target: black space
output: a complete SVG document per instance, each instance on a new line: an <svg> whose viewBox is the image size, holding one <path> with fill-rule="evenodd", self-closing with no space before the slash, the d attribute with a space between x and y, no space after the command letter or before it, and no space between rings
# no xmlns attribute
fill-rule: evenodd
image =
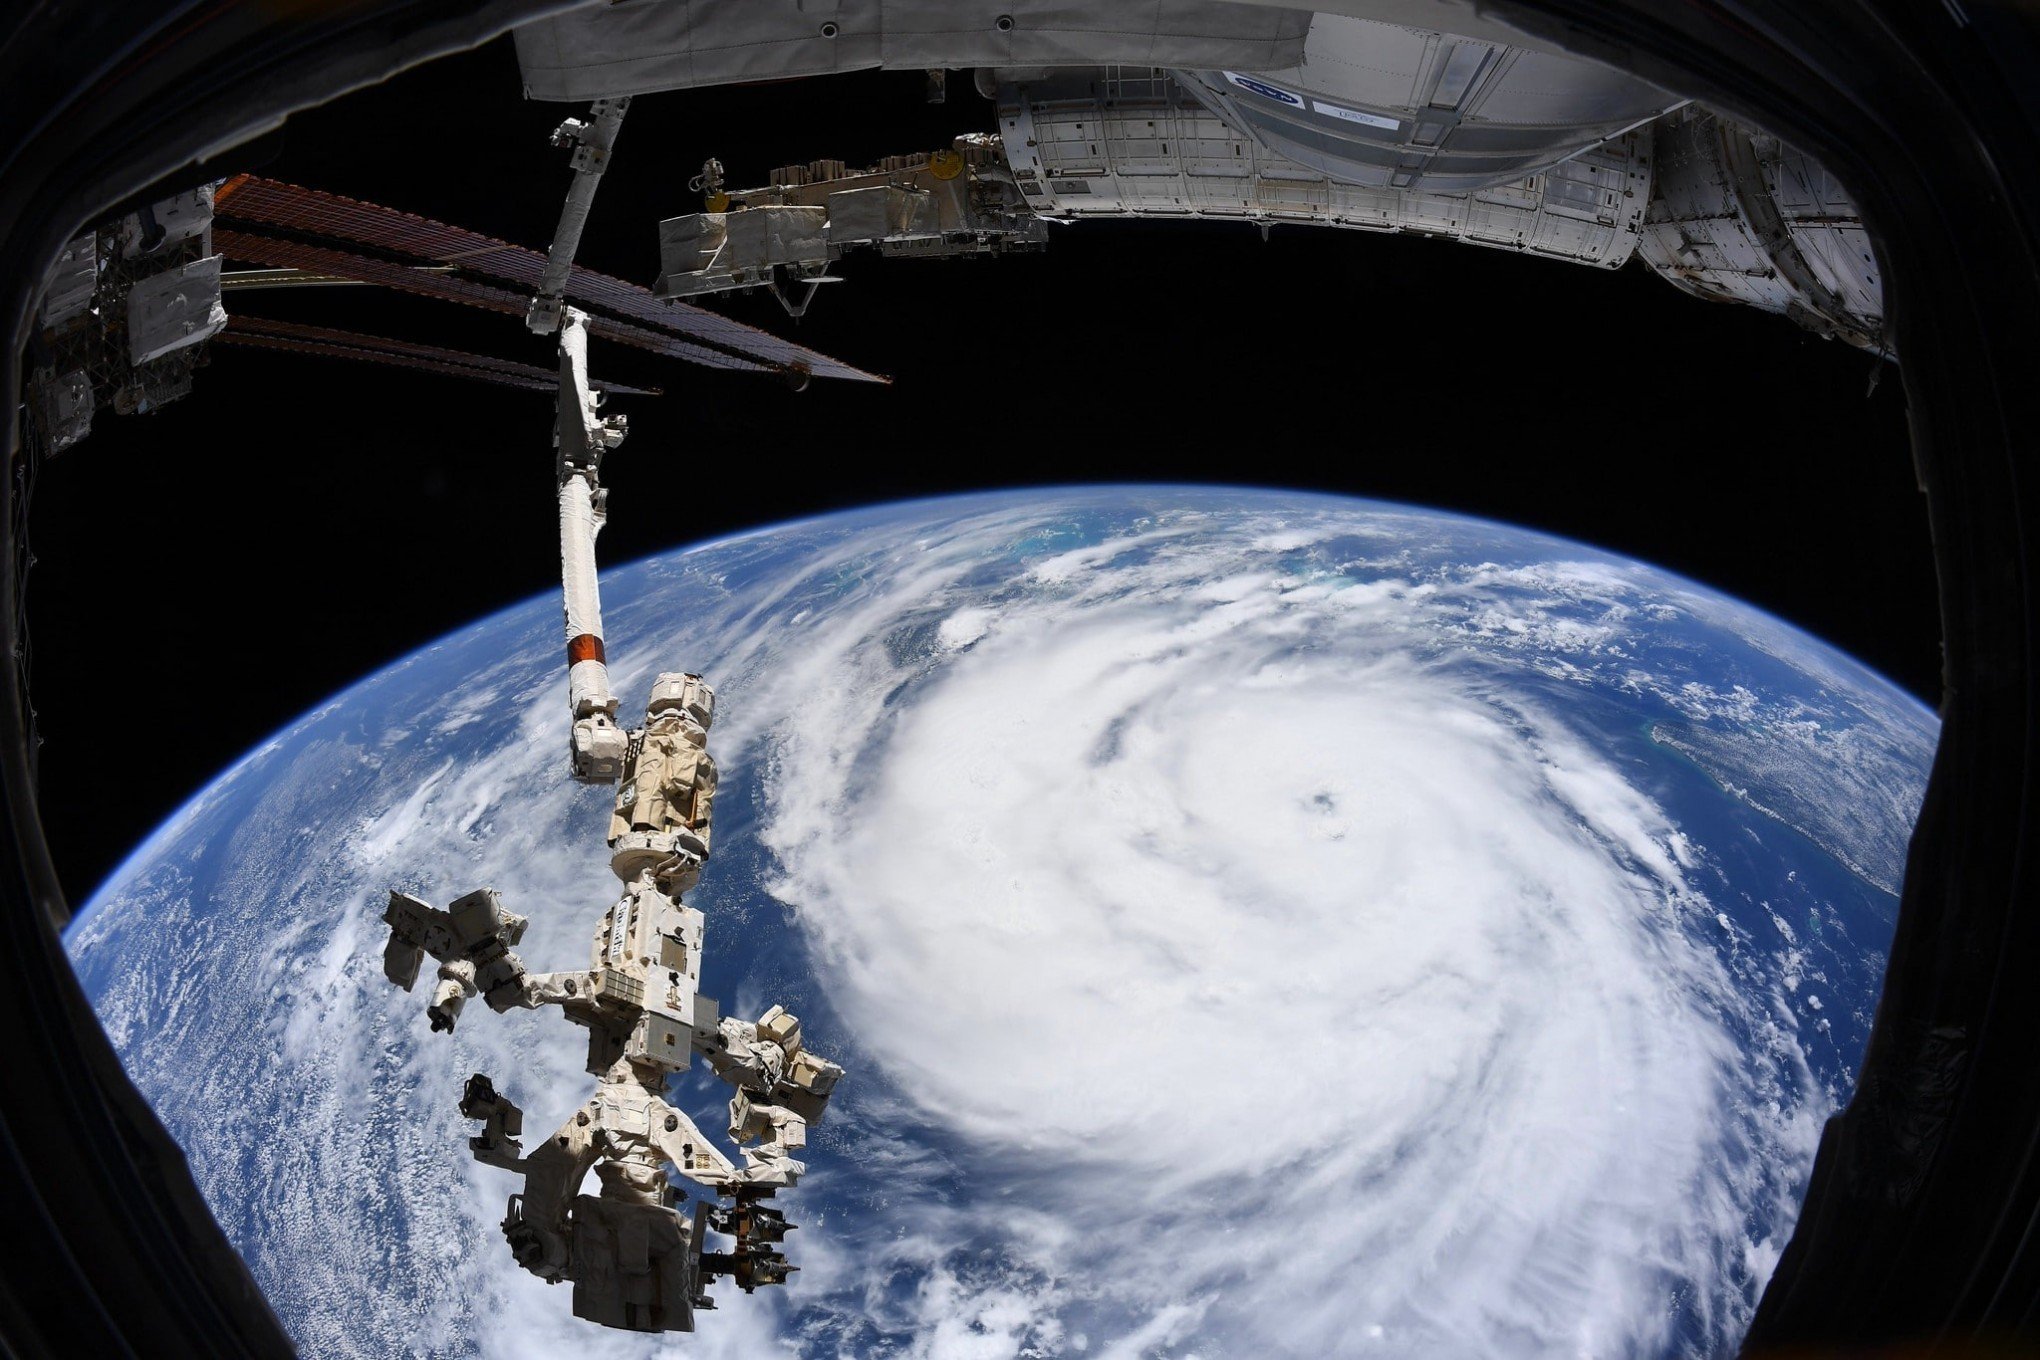
<svg viewBox="0 0 2040 1360"><path fill-rule="evenodd" d="M598 341L595 373L665 387L664 397L614 399L632 421L630 441L604 464L613 499L602 559L612 565L686 542L838 507L977 488L1091 481L1193 481L1317 488L1450 508L1555 532L1658 563L1758 604L1826 638L1936 704L1940 669L1930 542L1909 459L1902 384L1895 369L1867 396L1874 359L1772 316L1688 298L1638 264L1607 272L1428 240L1225 224L1092 223L1057 232L1046 255L985 262L855 261L798 325L762 295L715 305L898 381L890 387L818 383L799 395L770 379L723 376ZM151 417L101 416L89 441L44 465L34 494L28 607L45 831L66 891L79 906L138 840L234 758L319 700L450 629L558 584L548 396L355 363L216 346L192 396ZM524 102L507 40L292 119L262 174L402 208L543 249L569 175L546 135L574 107ZM773 166L831 155L854 164L993 126L989 107L955 76L947 106L926 106L919 72L648 96L633 103L580 254L581 263L648 284L656 272L656 220L699 207L685 182L713 153L736 185L762 183ZM551 348L510 318L362 288L231 295L229 310L320 322L552 364ZM139 712L156 714L144 770L108 760L112 733L131 751Z"/></svg>

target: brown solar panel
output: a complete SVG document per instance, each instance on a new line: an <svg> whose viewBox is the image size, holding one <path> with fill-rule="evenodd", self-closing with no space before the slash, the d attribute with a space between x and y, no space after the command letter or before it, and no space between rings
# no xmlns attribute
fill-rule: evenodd
<svg viewBox="0 0 2040 1360"><path fill-rule="evenodd" d="M412 357L402 357L376 349L281 337L228 329L215 336L216 343L357 360L475 379L532 390L547 390L545 383L465 365Z"/></svg>
<svg viewBox="0 0 2040 1360"><path fill-rule="evenodd" d="M451 273L422 270L370 256L216 227L213 238L216 250L237 260L334 275L522 317L529 299L503 286ZM761 360L740 356L626 322L591 314L588 329L597 336L714 368L751 372L774 372L782 370Z"/></svg>
<svg viewBox="0 0 2040 1360"><path fill-rule="evenodd" d="M279 232L372 249L427 263L456 266L452 280L470 285L470 290L408 289L503 311L511 299L519 316L541 280L545 255L474 232L380 206L247 174L227 181L216 193L215 217L226 229L215 234L222 250L237 257L273 264L265 257L237 253L227 242L248 243ZM808 372L815 376L880 382L884 379L756 328L692 305L662 301L644 287L576 266L565 289L568 299L591 313L591 332L605 334L598 320L640 331L664 332L694 343L688 351L646 344L621 332L607 336L716 367ZM717 352L740 363L714 363L704 355ZM363 281L406 286L383 277Z"/></svg>
<svg viewBox="0 0 2040 1360"><path fill-rule="evenodd" d="M478 379L531 390L557 392L559 375L551 369L509 360L348 331L236 314L218 339L229 343L366 361ZM591 384L602 391L633 395L658 395L658 391L626 384L600 381Z"/></svg>

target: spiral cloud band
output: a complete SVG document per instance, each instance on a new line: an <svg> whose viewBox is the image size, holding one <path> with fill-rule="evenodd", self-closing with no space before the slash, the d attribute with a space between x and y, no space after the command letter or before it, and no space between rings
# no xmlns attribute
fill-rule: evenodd
<svg viewBox="0 0 2040 1360"><path fill-rule="evenodd" d="M1001 1241L1011 1269L988 1284L986 1331L1022 1346L1061 1336L1081 1318L1145 1351L1202 1339L1264 1354L1632 1354L1664 1347L1681 1329L1707 1347L1731 1343L1770 1264L1748 1229L1809 1159L1820 1116L1800 1051L1720 959L1721 923L1691 874L1701 856L1633 778L1514 682L1519 669L1586 651L1614 651L1639 583L1598 562L1571 567L1573 600L1607 594L1594 618L1496 614L1496 569L1400 576L1383 560L1326 560L1313 546L1355 535L1350 515L1308 527L1290 515L1207 534L1193 515L1044 558L987 582L986 549L1033 526L972 522L859 568L872 584L803 620L759 706L774 716L764 837L785 868L775 891L799 910L848 1031L1004 1185L994 1221L1017 1204L1054 1225L1046 1239ZM1395 557L1390 525L1373 524L1376 553ZM990 1220L972 1226L973 1244L1002 1236Z"/></svg>

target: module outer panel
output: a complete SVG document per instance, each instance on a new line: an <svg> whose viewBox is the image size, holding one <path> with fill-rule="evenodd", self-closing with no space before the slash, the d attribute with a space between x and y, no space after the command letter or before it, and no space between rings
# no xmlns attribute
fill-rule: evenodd
<svg viewBox="0 0 2040 1360"><path fill-rule="evenodd" d="M130 362L137 366L210 338L224 327L228 319L221 300L221 256L211 255L148 277L134 284L127 295L127 319Z"/></svg>
<svg viewBox="0 0 2040 1360"><path fill-rule="evenodd" d="M1311 11L1206 0L1151 0L1134 7L1117 0L826 0L825 4L640 2L584 9L519 27L514 36L527 98L567 101L860 70L1089 65L1111 62L1259 70L1292 66L1302 60Z"/></svg>
<svg viewBox="0 0 2040 1360"><path fill-rule="evenodd" d="M1584 59L1420 26L1319 13L1306 40L1304 60L1285 68L1176 69L1175 77L1189 95L1270 153L1344 182L1383 188L1412 188L1457 193L1514 181L1545 171L1639 126L1682 101L1621 71ZM1455 23L1464 12L1440 7L1428 16L1432 22Z"/></svg>
<svg viewBox="0 0 2040 1360"><path fill-rule="evenodd" d="M1786 315L1811 329L1869 348L1886 349L1880 272L1858 209L1828 173L1800 151L1710 113L1688 109L1658 127L1658 179L1639 245L1640 256L1679 287L1704 298L1740 302Z"/></svg>
<svg viewBox="0 0 2040 1360"><path fill-rule="evenodd" d="M1302 223L1429 235L1606 267L1621 265L1633 253L1650 188L1650 131L1639 129L1550 170L1470 193L1388 189L1343 182L1275 155L1189 98L1166 72L1072 72L1000 88L1000 129L1015 176L1034 211L1051 217L1183 217Z"/></svg>

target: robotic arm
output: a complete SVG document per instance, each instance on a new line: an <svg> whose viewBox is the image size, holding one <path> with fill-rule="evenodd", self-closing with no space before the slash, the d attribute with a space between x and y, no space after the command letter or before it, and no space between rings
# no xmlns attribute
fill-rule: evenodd
<svg viewBox="0 0 2040 1360"><path fill-rule="evenodd" d="M440 908L393 890L382 918L391 928L383 963L389 980L409 991L429 954L440 964L427 1013L434 1031L452 1031L468 998L480 994L493 1011L554 1005L588 1033L587 1069L599 1079L594 1092L552 1136L525 1153L522 1111L479 1072L468 1079L459 1108L482 1126L469 1145L476 1159L524 1176L501 1225L517 1262L548 1282L572 1281L575 1314L611 1326L650 1331L691 1329L694 1309L712 1307L705 1283L726 1274L746 1290L783 1282L793 1269L776 1247L793 1225L763 1202L800 1179L808 1124L820 1118L843 1068L805 1047L798 1018L776 1006L754 1022L725 1018L698 990L705 923L702 912L683 903L709 856L717 766L706 748L715 695L698 674L663 674L653 684L642 728L620 729L605 665L594 544L607 508L598 473L601 455L624 438L623 420L600 417L587 375L586 318L566 307L560 328L561 383L555 439L575 779L618 786L608 835L612 870L623 887L594 928L586 970L532 974L515 952L527 924L485 888ZM666 1081L700 1055L733 1088L727 1131L742 1156L738 1165L663 1097ZM669 1173L694 1183L705 1197L685 1219ZM704 1250L711 1231L736 1239L729 1251ZM600 1183L599 1195L580 1192L591 1169Z"/></svg>
<svg viewBox="0 0 2040 1360"><path fill-rule="evenodd" d="M582 232L631 98L627 96L595 100L588 119L570 118L561 123L550 138L554 147L572 147L572 180L536 294L528 308L527 325L534 333L545 334L558 328L562 319L563 299Z"/></svg>
<svg viewBox="0 0 2040 1360"><path fill-rule="evenodd" d="M606 518L606 494L598 477L602 453L622 443L628 424L623 416L601 417L596 413L601 399L588 382L586 316L568 307L560 331L561 381L555 436L563 588L571 712L571 765L574 778L585 783L614 783L622 774L629 740L615 722L617 703L608 683L594 543Z"/></svg>

